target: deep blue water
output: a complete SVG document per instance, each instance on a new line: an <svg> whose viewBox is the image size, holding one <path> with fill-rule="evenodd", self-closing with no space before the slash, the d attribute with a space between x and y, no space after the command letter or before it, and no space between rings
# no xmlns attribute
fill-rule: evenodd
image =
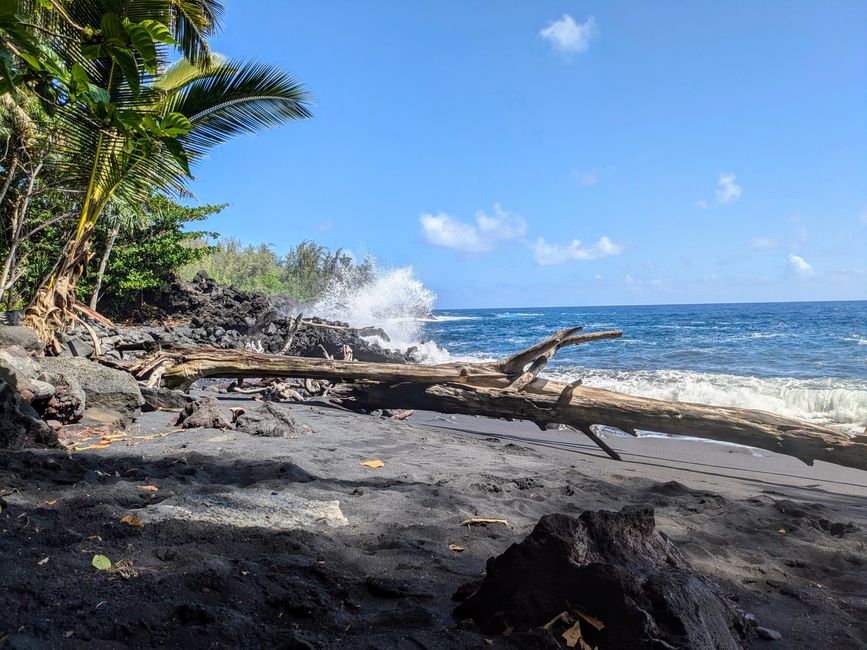
<svg viewBox="0 0 867 650"><path fill-rule="evenodd" d="M561 349L546 372L561 378L583 377L588 384L654 397L765 409L861 431L867 424L867 301L835 302L496 309L470 310L443 310L435 312L437 320L424 323L424 334L446 348L452 357L502 357L527 346L560 328L581 325L588 331L603 329L624 329L623 338Z"/></svg>

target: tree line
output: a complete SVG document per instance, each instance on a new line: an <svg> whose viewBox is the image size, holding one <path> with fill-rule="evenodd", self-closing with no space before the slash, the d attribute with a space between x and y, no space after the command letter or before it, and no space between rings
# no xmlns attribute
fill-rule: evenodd
<svg viewBox="0 0 867 650"><path fill-rule="evenodd" d="M220 30L225 11L220 0L0 0L0 249L0 301L7 307L24 306L26 322L48 339L90 306L98 306L101 292L133 292L155 281L157 263L183 268L220 251L218 247L188 245L214 235L186 228L219 210L220 206L185 207L195 166L213 148L236 137L310 117L310 93L286 71L261 61L229 59L212 51L208 41Z"/></svg>

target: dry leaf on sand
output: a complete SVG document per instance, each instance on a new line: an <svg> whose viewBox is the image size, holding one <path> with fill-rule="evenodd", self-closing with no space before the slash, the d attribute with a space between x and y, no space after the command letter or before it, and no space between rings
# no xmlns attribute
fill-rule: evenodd
<svg viewBox="0 0 867 650"><path fill-rule="evenodd" d="M139 486L139 489L150 492L156 492L160 489L157 486L153 485L142 485L144 486Z"/></svg>
<svg viewBox="0 0 867 650"><path fill-rule="evenodd" d="M134 527L139 528L143 528L143 523L140 517L133 515L124 515L120 520L121 523Z"/></svg>
<svg viewBox="0 0 867 650"><path fill-rule="evenodd" d="M456 552L461 552L465 550L465 548L461 546L453 544L448 545L448 550Z"/></svg>
<svg viewBox="0 0 867 650"><path fill-rule="evenodd" d="M371 468L380 468L384 466L384 464L381 460L376 459L372 460L369 460L359 463L363 466Z"/></svg>

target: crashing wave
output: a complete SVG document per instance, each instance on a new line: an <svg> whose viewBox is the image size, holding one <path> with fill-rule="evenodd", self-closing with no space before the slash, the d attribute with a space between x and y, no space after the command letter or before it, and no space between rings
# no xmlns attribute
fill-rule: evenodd
<svg viewBox="0 0 867 650"><path fill-rule="evenodd" d="M380 328L387 334L389 341L374 336L383 347L405 351L414 347L421 360L428 363L440 363L449 359L449 352L431 340L424 340L424 320L431 320L436 294L425 286L414 275L412 267L384 268L373 261L373 272L371 276L363 278L351 273L335 278L313 307L313 313L322 318L344 322L359 328L371 326Z"/></svg>
<svg viewBox="0 0 867 650"><path fill-rule="evenodd" d="M585 385L655 399L764 410L784 416L824 425L832 425L853 434L863 433L867 424L867 381L825 378L809 379L754 377L677 370L619 371L574 367L550 370L546 375L564 382L582 378Z"/></svg>

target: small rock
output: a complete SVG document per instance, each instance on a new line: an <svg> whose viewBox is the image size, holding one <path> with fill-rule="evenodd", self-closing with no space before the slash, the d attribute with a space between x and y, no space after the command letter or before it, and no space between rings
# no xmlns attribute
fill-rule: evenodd
<svg viewBox="0 0 867 650"><path fill-rule="evenodd" d="M176 426L186 429L197 428L204 428L225 429L232 428L225 416L223 406L217 399L210 397L204 397L191 402L185 405L176 422Z"/></svg>
<svg viewBox="0 0 867 650"><path fill-rule="evenodd" d="M267 437L285 437L295 434L297 430L297 425L289 413L269 402L265 403L253 412L244 412L237 415L236 422L236 429L253 435Z"/></svg>
<svg viewBox="0 0 867 650"><path fill-rule="evenodd" d="M72 337L64 343L59 355L63 356L82 357L88 358L92 357L95 351L93 346L89 343L78 337Z"/></svg>
<svg viewBox="0 0 867 650"><path fill-rule="evenodd" d="M39 416L37 412L26 402L22 401L14 388L4 381L0 381L0 449L18 449L35 446L42 447L58 447L57 433L51 429Z"/></svg>
<svg viewBox="0 0 867 650"><path fill-rule="evenodd" d="M193 398L183 392L162 387L142 387L141 392L145 402L144 411L165 410L181 410L189 403L193 401Z"/></svg>

